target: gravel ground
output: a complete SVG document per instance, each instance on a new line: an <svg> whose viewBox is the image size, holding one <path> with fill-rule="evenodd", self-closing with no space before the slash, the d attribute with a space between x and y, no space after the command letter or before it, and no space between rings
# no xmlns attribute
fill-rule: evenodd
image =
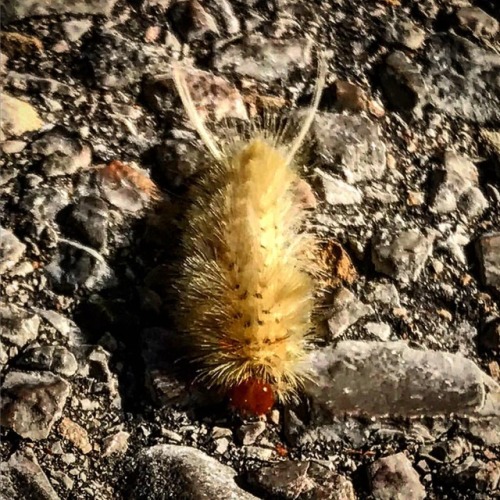
<svg viewBox="0 0 500 500"><path fill-rule="evenodd" d="M0 72L4 83L1 95L0 242L1 496L16 499L227 499L486 499L500 497L500 10L496 0L383 0L377 1L211 0L16 0L0 2L2 21ZM323 341L309 354L315 382L305 388L301 403L275 409L264 419L245 419L230 411L226 401L191 382L176 350L175 309L168 297L168 265L174 258L179 222L199 159L196 141L172 84L171 63L182 59L195 102L217 133L227 121L245 122L264 112L295 115L308 104L314 85L318 52L326 55L330 73L311 136L304 176L310 184L309 200L317 205L313 228L329 242L332 291L321 327Z"/></svg>

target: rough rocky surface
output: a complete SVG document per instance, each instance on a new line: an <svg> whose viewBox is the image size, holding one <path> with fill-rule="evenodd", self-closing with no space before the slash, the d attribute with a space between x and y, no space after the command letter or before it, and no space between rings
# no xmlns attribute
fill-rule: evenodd
<svg viewBox="0 0 500 500"><path fill-rule="evenodd" d="M499 395L500 80L499 12L497 0L381 0L366 3L332 0L318 2L214 0L1 0L0 75L0 275L1 497L57 499L201 498L205 488L209 498L363 499L368 498L491 499L499 495L500 430ZM233 412L226 399L193 380L192 367L183 363L169 283L190 187L207 163L172 82L174 64L183 71L198 112L221 141L232 141L244 130L267 123L292 138L311 101L320 53L328 67L326 84L309 138L296 160L303 180L296 187L297 201L312 214L306 225L325 244L320 255L330 270L320 279L326 293L320 308L312 358L313 383L293 402L277 405L261 420Z"/></svg>
<svg viewBox="0 0 500 500"><path fill-rule="evenodd" d="M142 451L138 456L138 468L136 472L137 485L132 490L132 495L136 498L149 498L153 499L170 498L185 498L196 499L219 498L250 500L257 498L239 488L234 480L235 471L196 449L185 446L167 445L158 445Z"/></svg>

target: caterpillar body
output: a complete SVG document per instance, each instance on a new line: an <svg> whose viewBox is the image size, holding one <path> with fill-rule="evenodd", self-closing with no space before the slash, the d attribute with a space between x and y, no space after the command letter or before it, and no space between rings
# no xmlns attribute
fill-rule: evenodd
<svg viewBox="0 0 500 500"><path fill-rule="evenodd" d="M243 412L259 415L267 413L277 401L285 402L294 397L307 375L304 358L311 341L316 290L314 254L318 244L316 237L303 229L309 213L297 199L296 187L300 179L294 159L313 121L325 80L326 64L321 62L312 104L296 136L287 145L272 131L254 131L246 140L236 140L231 144L220 145L205 126L193 102L181 67L174 68L174 81L188 116L210 154L210 159L190 194L191 205L186 214L186 220L181 243L183 257L175 284L179 299L177 314L181 331L189 348L188 356L197 365L197 378L209 387L224 391L230 398L232 406Z"/></svg>

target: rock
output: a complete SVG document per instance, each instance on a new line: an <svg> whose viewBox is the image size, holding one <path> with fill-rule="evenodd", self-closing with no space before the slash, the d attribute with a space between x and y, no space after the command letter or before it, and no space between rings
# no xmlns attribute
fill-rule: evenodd
<svg viewBox="0 0 500 500"><path fill-rule="evenodd" d="M66 417L64 417L61 421L59 425L59 431L62 437L66 439L79 449L85 454L89 453L92 449L92 445L91 445L89 440L87 431L77 423Z"/></svg>
<svg viewBox="0 0 500 500"><path fill-rule="evenodd" d="M371 485L371 492L374 498L378 500L423 500L426 496L426 491L420 481L419 476L406 456L402 452L376 460L369 468L369 472Z"/></svg>
<svg viewBox="0 0 500 500"><path fill-rule="evenodd" d="M341 80L336 80L334 84L335 104L340 111L344 110L356 112L366 110L368 105L368 99L364 91L356 85L347 81Z"/></svg>
<svg viewBox="0 0 500 500"><path fill-rule="evenodd" d="M5 154L14 154L19 153L25 149L27 144L25 141L17 140L9 140L11 141L6 141L1 144L2 150ZM5 182L0 181L0 185L1 185ZM11 178L15 176L15 174L11 177ZM4 175L2 172L2 176Z"/></svg>
<svg viewBox="0 0 500 500"><path fill-rule="evenodd" d="M372 260L376 270L402 282L406 283L417 280L420 274L433 250L433 244L435 237L434 232L426 236L419 230L416 229L412 230L405 230L398 233L389 233L386 231L380 231L374 236L372 247Z"/></svg>
<svg viewBox="0 0 500 500"><path fill-rule="evenodd" d="M472 449L472 445L467 441L461 437L457 437L444 442L438 443L433 447L432 452L432 456L443 462L447 462L448 463L453 462L461 458L465 454L471 453Z"/></svg>
<svg viewBox="0 0 500 500"><path fill-rule="evenodd" d="M364 304L351 292L345 288L341 288L336 294L334 300L333 314L328 321L328 328L333 339L343 334L350 326L354 324L360 319L365 316L373 314L374 310L371 306Z"/></svg>
<svg viewBox="0 0 500 500"><path fill-rule="evenodd" d="M71 294L80 288L84 288L92 291L96 291L113 286L116 282L116 278L112 270L102 256L96 251L90 248L68 240L65 240L59 243L59 254L46 266L45 271L47 277L49 278L50 286L59 293L66 294Z"/></svg>
<svg viewBox="0 0 500 500"><path fill-rule="evenodd" d="M500 293L500 232L498 233L491 233L482 235L477 242L477 252L479 257L481 268L482 280L485 285L493 287L496 291Z"/></svg>
<svg viewBox="0 0 500 500"><path fill-rule="evenodd" d="M444 158L444 162L443 169L435 173L434 180L435 185L432 202L432 210L441 214L452 212L456 210L458 202L467 203L462 198L478 185L479 179L478 171L474 164L467 158L456 154L450 151L446 151Z"/></svg>
<svg viewBox="0 0 500 500"><path fill-rule="evenodd" d="M35 347L25 350L16 362L16 366L23 368L38 370L48 371L68 377L72 376L76 373L78 366L75 356L69 351L64 346L47 346Z"/></svg>
<svg viewBox="0 0 500 500"><path fill-rule="evenodd" d="M208 72L185 66L183 70L187 86L197 110L204 119L211 118L219 121L225 118L233 118L247 120L248 116L243 98L236 86L226 79ZM144 88L144 97L154 110L163 113L171 113L172 105L172 95L176 95L173 79L171 75L161 75L156 77L154 76L147 81Z"/></svg>
<svg viewBox="0 0 500 500"><path fill-rule="evenodd" d="M488 350L495 351L500 351L500 317L492 317L494 318L489 318L489 320L483 328L480 333L478 340L479 344L484 348Z"/></svg>
<svg viewBox="0 0 500 500"><path fill-rule="evenodd" d="M92 196L86 196L79 199L80 200L69 208L68 212L64 218L63 229L67 235L74 238L84 244L100 250L106 246L108 238L107 232L109 217L109 211L106 204L99 198Z"/></svg>
<svg viewBox="0 0 500 500"><path fill-rule="evenodd" d="M109 456L113 454L125 454L128 448L128 442L130 435L128 432L123 431L119 431L115 433L106 437L103 442L103 452L102 456L105 457Z"/></svg>
<svg viewBox="0 0 500 500"><path fill-rule="evenodd" d="M199 450L185 446L167 445L157 445L140 452L137 458L136 475L131 494L133 498L147 498L151 500L158 500L166 498L188 498L192 500L218 499L222 498L244 500L256 499L257 498L241 489L234 480L236 473L233 469L220 463Z"/></svg>
<svg viewBox="0 0 500 500"><path fill-rule="evenodd" d="M80 14L101 15L108 16L111 12L117 0L74 0L70 1L62 0L22 0L20 1L6 1L2 2L1 7L5 23L9 23L15 20L23 19L27 17L38 16L72 14Z"/></svg>
<svg viewBox="0 0 500 500"><path fill-rule="evenodd" d="M31 132L40 130L44 124L35 108L29 103L11 96L2 92L0 95L0 108L2 109L1 132L7 137L17 137L27 132Z"/></svg>
<svg viewBox="0 0 500 500"><path fill-rule="evenodd" d="M75 42L79 40L84 34L88 32L93 25L92 19L72 19L62 23L62 28L65 34L67 39L71 42Z"/></svg>
<svg viewBox="0 0 500 500"><path fill-rule="evenodd" d="M389 26L386 32L386 37L387 41L400 44L411 50L416 50L421 47L425 39L425 30L419 27L414 23L408 19L401 19L395 23Z"/></svg>
<svg viewBox="0 0 500 500"><path fill-rule="evenodd" d="M288 460L275 464L261 467L248 474L248 482L258 493L266 498L276 498L293 500L299 498L327 498L333 500L355 500L356 496L351 481L317 462L295 461Z"/></svg>
<svg viewBox="0 0 500 500"><path fill-rule="evenodd" d="M478 187L473 187L465 192L461 198L458 204L458 208L462 214L470 220L480 216L486 211L489 205L488 201L482 192Z"/></svg>
<svg viewBox="0 0 500 500"><path fill-rule="evenodd" d="M69 345L79 345L84 343L84 338L78 326L73 321L54 311L36 308L32 309L43 318L68 340Z"/></svg>
<svg viewBox="0 0 500 500"><path fill-rule="evenodd" d="M23 255L27 246L17 238L11 230L0 227L0 275L15 267Z"/></svg>
<svg viewBox="0 0 500 500"><path fill-rule="evenodd" d="M385 341L390 339L392 333L390 325L386 323L368 322L364 325L367 332L374 336L378 337L380 340Z"/></svg>
<svg viewBox="0 0 500 500"><path fill-rule="evenodd" d="M176 1L170 9L168 13L172 23L181 38L187 43L203 39L209 34L216 35L219 33L215 19L203 7L197 0L188 0L184 1Z"/></svg>
<svg viewBox="0 0 500 500"><path fill-rule="evenodd" d="M258 422L254 422L243 425L239 428L237 434L238 438L243 445L250 445L254 444L259 436L265 431L266 427L265 422L259 421Z"/></svg>
<svg viewBox="0 0 500 500"><path fill-rule="evenodd" d="M33 143L32 148L33 153L41 155L45 157L42 165L43 172L50 177L61 175L70 175L75 173L79 170L90 166L92 155L92 151L89 145L81 142L69 134L68 131L61 127L55 127Z"/></svg>
<svg viewBox="0 0 500 500"><path fill-rule="evenodd" d="M118 383L115 375L111 371L109 365L111 354L100 346L95 346L87 356L87 360L88 372L87 376L93 379L97 382L94 386L94 392L106 391L112 396L116 395L118 391Z"/></svg>
<svg viewBox="0 0 500 500"><path fill-rule="evenodd" d="M36 230L39 234L46 226L46 225L54 220L58 212L69 203L69 195L67 191L53 187L36 186L38 187L35 189L28 190L21 203L21 208L27 211L37 224Z"/></svg>
<svg viewBox="0 0 500 500"><path fill-rule="evenodd" d="M229 45L217 52L213 62L215 69L221 72L233 70L239 75L246 77L254 78L259 81L268 82L280 79L286 80L293 70L307 68L311 62L311 54L312 42L307 39L291 39L285 40L265 39L258 35L250 35L238 43Z"/></svg>
<svg viewBox="0 0 500 500"><path fill-rule="evenodd" d="M499 22L478 7L463 7L458 10L456 14L457 21L459 28L471 32L480 39L484 37L493 37L499 32Z"/></svg>
<svg viewBox="0 0 500 500"><path fill-rule="evenodd" d="M168 54L163 48L149 44L141 44L124 36L115 29L103 26L98 32L93 40L94 46L88 48L88 58L93 70L94 77L98 85L103 88L113 88L120 89L139 82L144 75L153 72L157 74L170 71L170 58Z"/></svg>
<svg viewBox="0 0 500 500"><path fill-rule="evenodd" d="M5 85L12 89L18 90L28 94L38 93L44 95L46 103L51 102L46 96L46 94L54 94L69 98L75 96L74 88L71 86L50 78L42 78L34 75L9 71L5 79ZM62 109L59 103L56 103L57 110Z"/></svg>
<svg viewBox="0 0 500 500"><path fill-rule="evenodd" d="M313 406L319 418L330 420L332 416L347 413L375 415L396 414L404 416L448 414L452 413L472 415L498 415L500 411L500 390L498 384L479 369L476 365L459 354L427 350L410 349L404 341L383 342L341 341L334 347L317 350L311 353L308 363L312 370L311 383L306 385L306 393L311 397Z"/></svg>
<svg viewBox="0 0 500 500"><path fill-rule="evenodd" d="M0 498L21 499L52 500L59 500L59 497L43 471L37 463L34 456L29 458L21 452L17 452L10 456L9 460L0 463L0 474L2 478L0 489Z"/></svg>
<svg viewBox="0 0 500 500"><path fill-rule="evenodd" d="M158 191L155 183L152 181L144 170L130 166L119 161L114 160L98 172L98 180L102 194L107 201L119 209L130 212L137 212L150 205L151 200L158 200Z"/></svg>
<svg viewBox="0 0 500 500"><path fill-rule="evenodd" d="M345 177L349 183L382 178L386 168L386 147L380 136L379 127L364 116L358 115L348 116L331 113L317 113L312 130L317 146L317 153L323 164L331 168L339 169Z"/></svg>
<svg viewBox="0 0 500 500"><path fill-rule="evenodd" d="M421 68L408 58L403 52L395 51L389 55L385 62L385 67L381 74L381 82L384 93L393 109L405 113L412 113L418 118L422 117L422 108L426 102L426 98L428 90L421 73Z"/></svg>
<svg viewBox="0 0 500 500"><path fill-rule="evenodd" d="M338 205L346 205L357 204L361 202L363 196L361 191L357 188L348 184L340 179L324 172L317 168L315 171L321 182L325 198L328 204L333 206Z"/></svg>
<svg viewBox="0 0 500 500"><path fill-rule="evenodd" d="M18 58L24 56L32 57L43 52L43 44L40 39L36 38L36 37L16 32L9 32L3 31L0 34L0 45L2 52L10 58Z"/></svg>
<svg viewBox="0 0 500 500"><path fill-rule="evenodd" d="M487 446L496 446L500 445L500 433L497 431L500 427L500 415L489 419L482 418L474 419L470 419L466 427L469 433Z"/></svg>
<svg viewBox="0 0 500 500"><path fill-rule="evenodd" d="M500 485L500 461L496 460L485 462L481 460L477 460L471 455L461 464L448 471L453 478L454 484L458 483L463 488L468 486L480 492L491 493L497 492Z"/></svg>
<svg viewBox="0 0 500 500"><path fill-rule="evenodd" d="M395 307L399 307L400 303L399 294L396 287L391 283L371 283L368 290L367 299L370 302L378 302L382 304Z"/></svg>
<svg viewBox="0 0 500 500"><path fill-rule="evenodd" d="M0 302L0 364L5 364L11 358L17 355L20 349L32 341L37 338L40 323L40 319L37 315L20 308L12 304Z"/></svg>
<svg viewBox="0 0 500 500"><path fill-rule="evenodd" d="M481 124L500 121L500 83L497 77L500 70L500 55L493 51L488 51L465 39L451 33L433 35L427 42L426 53L432 55L429 59L429 63L425 68L423 76L429 89L428 100L434 107L452 117L461 118L471 122Z"/></svg>
<svg viewBox="0 0 500 500"><path fill-rule="evenodd" d="M49 372L31 372L27 373L14 371L10 371L6 376L2 388L3 397L1 401L0 424L11 429L22 437L36 441L48 437L54 423L61 417L63 409L70 391L70 384L60 377Z"/></svg>

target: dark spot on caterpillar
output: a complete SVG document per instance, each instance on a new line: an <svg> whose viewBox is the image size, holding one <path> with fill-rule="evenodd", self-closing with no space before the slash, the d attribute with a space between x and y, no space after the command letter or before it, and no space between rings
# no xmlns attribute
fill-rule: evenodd
<svg viewBox="0 0 500 500"><path fill-rule="evenodd" d="M271 342L269 338L267 338L264 340L264 344L265 344L269 345Z"/></svg>
<svg viewBox="0 0 500 500"><path fill-rule="evenodd" d="M264 325L264 321L263 321L259 319L258 318L257 322L259 326L263 326Z"/></svg>
<svg viewBox="0 0 500 500"><path fill-rule="evenodd" d="M233 315L233 319L241 319L243 315L242 314L241 312L238 312Z"/></svg>
<svg viewBox="0 0 500 500"><path fill-rule="evenodd" d="M239 283L238 285L237 283L234 288L236 290L238 290L240 287Z"/></svg>
<svg viewBox="0 0 500 500"><path fill-rule="evenodd" d="M270 314L270 310L262 310L262 313L267 315Z"/></svg>
<svg viewBox="0 0 500 500"><path fill-rule="evenodd" d="M249 328L251 325L251 321L245 321L244 326L245 328Z"/></svg>
<svg viewBox="0 0 500 500"><path fill-rule="evenodd" d="M263 297L261 293L258 292L254 294L254 297L260 299L264 298Z"/></svg>
<svg viewBox="0 0 500 500"><path fill-rule="evenodd" d="M275 323L278 324L280 323L280 319L279 318L275 318Z"/></svg>
<svg viewBox="0 0 500 500"><path fill-rule="evenodd" d="M241 294L239 298L241 299L239 300L243 300L247 299L248 295L248 291L245 291L245 292Z"/></svg>

